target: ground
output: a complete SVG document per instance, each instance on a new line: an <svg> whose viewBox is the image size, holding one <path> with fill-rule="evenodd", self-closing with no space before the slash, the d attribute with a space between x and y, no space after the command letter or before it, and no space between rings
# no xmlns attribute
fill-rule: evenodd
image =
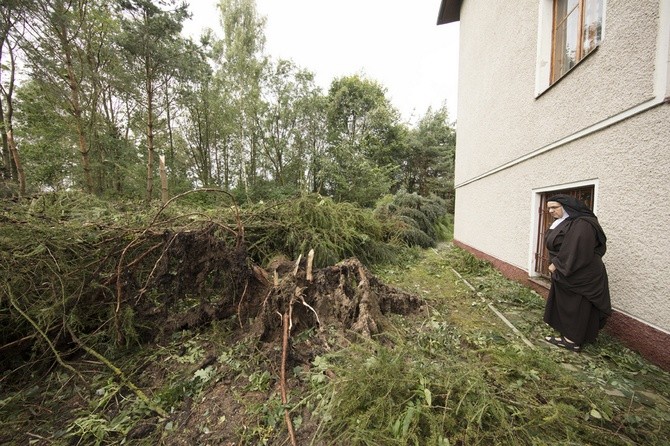
<svg viewBox="0 0 670 446"><path fill-rule="evenodd" d="M436 248L420 252L400 265L368 270L355 259L312 271L307 260L281 260L255 273L254 286L247 289L248 302L240 301L223 313L210 301L169 321L170 331L153 341L108 358L124 375L112 375L103 363L85 354L68 362L85 378L87 385L56 365L48 374L27 375L20 389L4 382L0 399L0 445L120 444L139 445L213 445L458 444L594 444L611 445L660 444L670 436L670 376L604 334L598 342L579 353L564 351L540 340L551 331L541 322L542 300L536 293L504 278L486 264L445 243ZM130 384L149 396L143 402Z"/></svg>

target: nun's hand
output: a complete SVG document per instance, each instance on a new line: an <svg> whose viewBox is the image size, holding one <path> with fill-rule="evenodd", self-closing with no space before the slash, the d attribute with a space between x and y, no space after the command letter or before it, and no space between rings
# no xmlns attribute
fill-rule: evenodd
<svg viewBox="0 0 670 446"><path fill-rule="evenodd" d="M556 268L553 264L553 263L549 265L548 270L549 270L551 274L552 273L556 270Z"/></svg>

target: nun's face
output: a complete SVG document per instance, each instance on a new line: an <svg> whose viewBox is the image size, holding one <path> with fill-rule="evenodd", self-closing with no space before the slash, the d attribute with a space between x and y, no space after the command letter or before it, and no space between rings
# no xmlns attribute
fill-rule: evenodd
<svg viewBox="0 0 670 446"><path fill-rule="evenodd" d="M552 201L548 201L550 202L547 202L547 208L550 215L555 219L559 219L563 217L564 213L563 207L560 203Z"/></svg>

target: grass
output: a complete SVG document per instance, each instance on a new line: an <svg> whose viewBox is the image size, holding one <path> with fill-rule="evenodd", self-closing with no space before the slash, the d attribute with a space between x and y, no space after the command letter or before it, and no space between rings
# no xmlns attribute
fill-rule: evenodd
<svg viewBox="0 0 670 446"><path fill-rule="evenodd" d="M388 330L375 338L353 342L338 331L306 331L292 336L293 346L302 351L319 336L328 339L330 350L316 356L307 364L295 364L289 370L289 411L301 445L392 445L450 446L457 445L665 445L670 437L670 376L605 334L578 355L538 341L548 331L542 322L543 300L531 290L504 278L488 264L446 243L435 249L413 251L396 264L376 268L374 272L382 281L422 296L428 304L428 315L393 316ZM133 350L112 359L171 416L167 419L158 418L97 363L83 359L71 362L91 383L90 389L83 388L65 370L37 377L23 389L0 388L0 443L48 445L85 444L169 445L194 444L289 445L277 385L279 347L265 348L256 340L236 335L237 319L219 321L199 332L182 331L160 345ZM535 345L532 349L489 308L491 302Z"/></svg>
<svg viewBox="0 0 670 446"><path fill-rule="evenodd" d="M486 304L492 303L517 324L523 336L536 341L546 332L542 319L543 300L529 289L505 279L487 264L458 249L443 246L438 250L427 250L411 264L377 271L385 281L422 295L431 304L431 318L421 320L397 318L390 342L358 344L319 360L320 368L329 367L337 378L322 385L317 408L327 422L323 430L329 441L315 444L387 445L491 445L664 445L670 436L670 377L605 334L582 355L563 351L539 341L531 349ZM454 269L476 288L474 292L455 274Z"/></svg>

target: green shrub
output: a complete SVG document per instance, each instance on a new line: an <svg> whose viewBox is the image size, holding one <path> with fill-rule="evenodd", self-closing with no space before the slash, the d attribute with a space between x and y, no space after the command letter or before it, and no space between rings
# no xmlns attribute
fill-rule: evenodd
<svg viewBox="0 0 670 446"><path fill-rule="evenodd" d="M379 201L375 210L375 214L379 219L397 222L402 240L410 246L418 246L423 248L434 247L440 241L449 239L451 231L451 217L448 213L447 202L442 198L432 195L426 198L415 193L408 193L404 191L400 191L393 196L387 196Z"/></svg>

